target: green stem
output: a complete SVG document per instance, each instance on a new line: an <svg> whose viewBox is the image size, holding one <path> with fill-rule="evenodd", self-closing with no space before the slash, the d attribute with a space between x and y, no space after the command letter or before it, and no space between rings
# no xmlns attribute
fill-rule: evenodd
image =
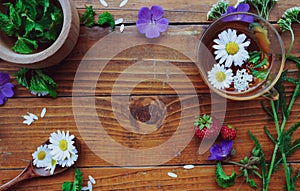
<svg viewBox="0 0 300 191"><path fill-rule="evenodd" d="M289 30L291 34L291 38L292 40L290 44L289 48L286 55L290 55L291 52L294 44L294 40L295 38L294 34L293 29L291 29Z"/></svg>
<svg viewBox="0 0 300 191"><path fill-rule="evenodd" d="M275 105L274 100L271 100L271 104L273 115L276 128L277 133L278 135L282 133L281 132L279 128L278 115L277 114Z"/></svg>
<svg viewBox="0 0 300 191"><path fill-rule="evenodd" d="M274 166L277 153L279 147L278 144L275 144L275 146L272 157L271 162L269 169L268 176L266 180L266 185L264 185L264 191L267 191L268 190L268 186L270 181ZM278 116L277 115L275 104L273 100L271 100L271 105L273 113L274 119L275 124L278 136L278 141L279 139L280 135L281 137L281 132L279 128Z"/></svg>
<svg viewBox="0 0 300 191"><path fill-rule="evenodd" d="M290 173L289 169L287 165L287 161L286 156L284 152L284 150L283 152L281 148L282 157L284 165L285 172L286 176L286 180L287 190L289 191L291 190L290 186L291 188L290 177Z"/></svg>

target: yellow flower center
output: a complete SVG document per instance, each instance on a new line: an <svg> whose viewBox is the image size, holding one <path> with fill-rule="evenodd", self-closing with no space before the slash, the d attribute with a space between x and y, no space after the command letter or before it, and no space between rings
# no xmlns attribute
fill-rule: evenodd
<svg viewBox="0 0 300 191"><path fill-rule="evenodd" d="M226 52L230 55L234 55L238 52L239 48L237 43L233 42L230 42L226 44Z"/></svg>
<svg viewBox="0 0 300 191"><path fill-rule="evenodd" d="M65 140L61 140L59 143L59 147L62 151L66 151L68 147L68 142Z"/></svg>
<svg viewBox="0 0 300 191"><path fill-rule="evenodd" d="M51 164L53 166L55 166L57 162L56 160L52 159Z"/></svg>
<svg viewBox="0 0 300 191"><path fill-rule="evenodd" d="M44 160L46 156L46 152L44 151L40 151L38 154L37 158L39 159L37 160Z"/></svg>
<svg viewBox="0 0 300 191"><path fill-rule="evenodd" d="M219 82L223 82L226 78L226 76L224 72L220 71L216 73L216 77L215 75L217 81Z"/></svg>

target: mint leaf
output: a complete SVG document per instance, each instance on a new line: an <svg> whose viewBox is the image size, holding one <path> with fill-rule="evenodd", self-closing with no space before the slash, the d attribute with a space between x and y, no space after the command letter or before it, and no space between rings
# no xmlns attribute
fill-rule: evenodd
<svg viewBox="0 0 300 191"><path fill-rule="evenodd" d="M47 13L48 9L50 6L50 1L48 0L37 0L37 4L42 6L43 8L44 6L43 15L45 15Z"/></svg>
<svg viewBox="0 0 300 191"><path fill-rule="evenodd" d="M37 49L38 48L38 44L37 44L36 40L32 40L22 37L18 37L18 39L16 43L15 44L12 49L16 52L18 53L29 54L27 53L32 53L34 49Z"/></svg>
<svg viewBox="0 0 300 191"><path fill-rule="evenodd" d="M215 173L216 175L216 181L219 186L223 188L226 188L231 186L235 184L236 174L236 172L234 172L229 176L226 175L222 168L221 162L219 162L216 167Z"/></svg>
<svg viewBox="0 0 300 191"><path fill-rule="evenodd" d="M107 12L103 12L103 13L99 15L98 24L100 25L109 24L112 30L114 30L115 26L115 21L111 13Z"/></svg>
<svg viewBox="0 0 300 191"><path fill-rule="evenodd" d="M21 25L21 19L18 13L14 7L13 4L9 3L7 3L3 4L9 7L9 8L8 12L10 13L7 15L0 13L0 26L1 30L5 32L8 36L18 36L18 32L19 28Z"/></svg>
<svg viewBox="0 0 300 191"><path fill-rule="evenodd" d="M32 70L34 71L31 78L29 90L38 94L42 94L47 93L52 97L54 98L57 97L57 91L56 93L57 87L57 86L53 79L49 77L49 76L45 74L40 70Z"/></svg>
<svg viewBox="0 0 300 191"><path fill-rule="evenodd" d="M15 76L18 83L28 89L29 88L27 80L26 75L28 71L28 69L27 68L23 68L21 69L17 72L14 74L13 75Z"/></svg>
<svg viewBox="0 0 300 191"><path fill-rule="evenodd" d="M95 11L94 11L92 6L89 6L85 5L86 10L80 18L81 23L87 26L88 27L92 27L94 24L94 19Z"/></svg>
<svg viewBox="0 0 300 191"><path fill-rule="evenodd" d="M62 185L62 190L65 191L71 191L72 186L72 182L64 182Z"/></svg>

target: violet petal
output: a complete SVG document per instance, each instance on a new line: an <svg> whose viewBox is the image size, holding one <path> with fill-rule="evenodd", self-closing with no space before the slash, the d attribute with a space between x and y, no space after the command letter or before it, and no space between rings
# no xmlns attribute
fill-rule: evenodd
<svg viewBox="0 0 300 191"><path fill-rule="evenodd" d="M234 12L236 12L236 8L232 6L228 6L226 13L227 14Z"/></svg>
<svg viewBox="0 0 300 191"><path fill-rule="evenodd" d="M162 7L155 5L151 7L151 12L152 16L151 14L153 20L158 20L163 17L164 13L164 11Z"/></svg>
<svg viewBox="0 0 300 191"><path fill-rule="evenodd" d="M149 25L148 21L143 19L138 19L140 20L137 20L136 24L137 28L140 33L145 34L148 27L147 26Z"/></svg>
<svg viewBox="0 0 300 191"><path fill-rule="evenodd" d="M149 8L147 7L143 7L139 10L138 14L138 18L140 19L152 21L150 20L151 18L151 13Z"/></svg>
<svg viewBox="0 0 300 191"><path fill-rule="evenodd" d="M5 100L6 100L5 96L0 92L0 105L3 105Z"/></svg>
<svg viewBox="0 0 300 191"><path fill-rule="evenodd" d="M168 23L168 19L164 18L160 19L159 19L156 24L156 26L159 32L163 32L167 30L169 22Z"/></svg>
<svg viewBox="0 0 300 191"><path fill-rule="evenodd" d="M0 75L0 86L9 82L10 78L8 73L5 73L1 72Z"/></svg>
<svg viewBox="0 0 300 191"><path fill-rule="evenodd" d="M239 4L237 8L237 12L248 12L250 8L250 6L249 5L245 3L240 3L242 4Z"/></svg>
<svg viewBox="0 0 300 191"><path fill-rule="evenodd" d="M14 94L14 92L12 88L14 87L14 85L10 83L7 83L3 85L0 89L0 90L3 95L4 96L9 98L13 96Z"/></svg>
<svg viewBox="0 0 300 191"><path fill-rule="evenodd" d="M149 38L157 38L161 35L160 34L157 27L154 25L147 25L146 33L146 37Z"/></svg>

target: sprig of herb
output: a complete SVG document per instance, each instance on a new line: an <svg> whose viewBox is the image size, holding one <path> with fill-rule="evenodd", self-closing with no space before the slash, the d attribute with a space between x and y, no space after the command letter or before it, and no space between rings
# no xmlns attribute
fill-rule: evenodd
<svg viewBox="0 0 300 191"><path fill-rule="evenodd" d="M57 97L57 86L55 82L52 78L45 74L39 69L31 69L23 68L14 74L14 75L19 84L30 90L32 94L38 95L42 95L43 96L48 94L53 98Z"/></svg>
<svg viewBox="0 0 300 191"><path fill-rule="evenodd" d="M94 11L92 6L89 6L85 5L86 10L80 18L81 23L87 26L87 27L91 27L94 26L94 17L96 13L94 12L96 11Z"/></svg>
<svg viewBox="0 0 300 191"><path fill-rule="evenodd" d="M269 16L269 15L274 6L277 2L279 0L245 0L242 2L247 3L248 3L252 5L256 10L258 14L259 15L266 19L267 21Z"/></svg>
<svg viewBox="0 0 300 191"><path fill-rule="evenodd" d="M218 18L223 14L226 13L227 9L229 4L228 1L223 0L219 0L218 3L213 5L211 9L207 14L207 20L214 20Z"/></svg>
<svg viewBox="0 0 300 191"><path fill-rule="evenodd" d="M75 173L73 185L72 182L64 182L62 185L62 190L65 191L81 191L82 189L82 185L83 179L82 172L77 168L75 168Z"/></svg>
<svg viewBox="0 0 300 191"><path fill-rule="evenodd" d="M17 0L14 4L10 3L3 3L3 5L7 7L7 14L0 12L0 29L10 37L16 37L17 40L12 49L16 52L24 54L28 54L31 53L38 48L39 44L48 43L54 42L57 38L61 30L63 21L62 11L50 0Z"/></svg>
<svg viewBox="0 0 300 191"><path fill-rule="evenodd" d="M300 10L300 7L294 7L292 8L287 9L280 19L279 18L278 22L277 22L279 26L281 31L284 32L284 31L288 31L292 34L291 35L292 40L289 48L287 54L288 55L290 54L293 46L295 37L294 36L294 32L292 27L292 23L300 23L300 20L298 19Z"/></svg>

